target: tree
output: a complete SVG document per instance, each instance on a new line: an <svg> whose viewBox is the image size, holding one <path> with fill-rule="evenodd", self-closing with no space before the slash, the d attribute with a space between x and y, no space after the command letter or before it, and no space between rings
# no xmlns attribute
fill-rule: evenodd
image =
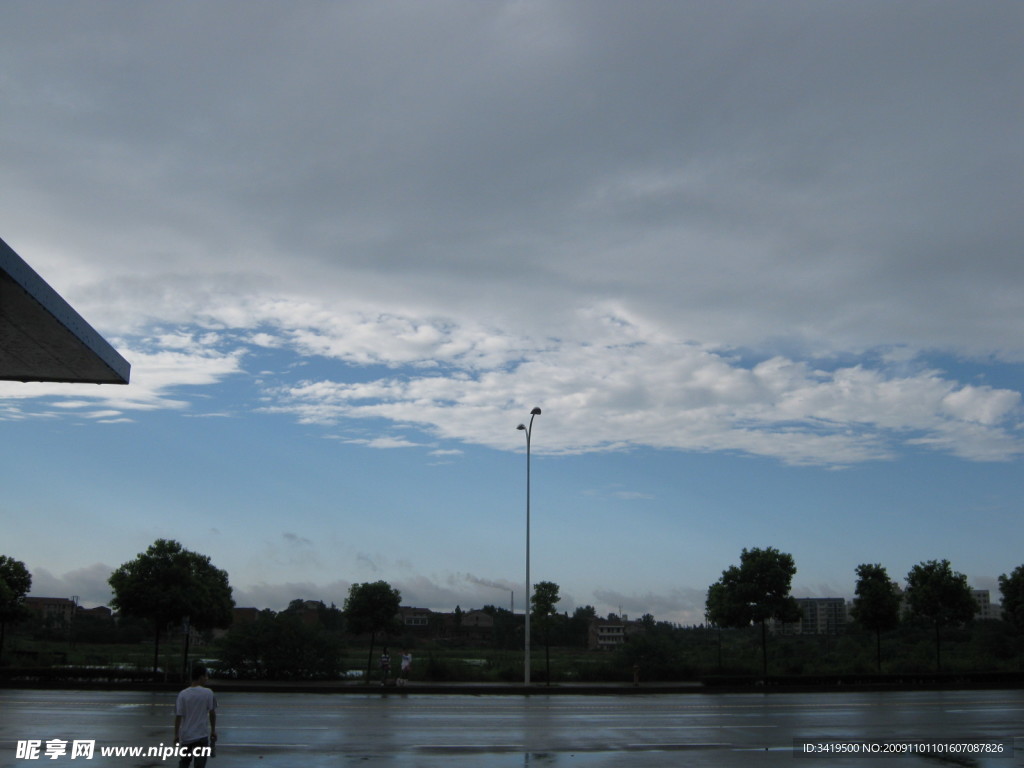
<svg viewBox="0 0 1024 768"><path fill-rule="evenodd" d="M722 627L744 628L754 623L761 625L763 674L767 677L767 622L771 619L783 622L799 621L801 614L798 604L789 594L792 577L797 571L792 556L770 547L765 549L743 549L739 566L731 566L723 572L721 579L709 587L706 607L709 620Z"/></svg>
<svg viewBox="0 0 1024 768"><path fill-rule="evenodd" d="M866 629L875 632L876 642L876 659L878 672L881 673L881 633L895 628L899 621L900 596L898 585L890 579L885 568L878 564L860 564L856 569L858 579L855 591L856 595L851 612L852 617Z"/></svg>
<svg viewBox="0 0 1024 768"><path fill-rule="evenodd" d="M486 605L481 610L493 617L492 644L495 649L511 649L521 647L522 633L517 631L518 623L518 617L507 608L497 607L493 605Z"/></svg>
<svg viewBox="0 0 1024 768"><path fill-rule="evenodd" d="M366 682L370 681L375 641L377 633L387 631L395 625L395 620L401 601L401 593L383 580L371 583L359 583L351 585L349 595L345 601L343 610L349 631L355 634L370 633L370 641Z"/></svg>
<svg viewBox="0 0 1024 768"><path fill-rule="evenodd" d="M597 615L596 610L593 606L586 605L577 607L568 621L568 628L570 643L575 646L584 648L588 647L590 627Z"/></svg>
<svg viewBox="0 0 1024 768"><path fill-rule="evenodd" d="M2 657L5 637L6 625L27 618L29 612L24 603L25 597L31 588L32 579L30 574L23 562L16 560L7 556L0 555L0 657Z"/></svg>
<svg viewBox="0 0 1024 768"><path fill-rule="evenodd" d="M1024 564L1014 569L1009 576L1005 574L999 576L999 588L1002 595L1002 618L1019 632L1024 631Z"/></svg>
<svg viewBox="0 0 1024 768"><path fill-rule="evenodd" d="M912 614L925 618L933 624L935 632L936 654L936 669L941 672L941 629L947 626L957 626L971 621L978 609L965 575L952 570L948 560L922 562L915 565L908 574L906 599Z"/></svg>
<svg viewBox="0 0 1024 768"><path fill-rule="evenodd" d="M454 633L457 638L461 636L463 619L464 619L464 614L460 606L456 605L453 615L453 619Z"/></svg>
<svg viewBox="0 0 1024 768"><path fill-rule="evenodd" d="M541 629L545 645L546 669L546 684L550 685L551 680L550 669L550 650L552 625L552 618L557 612L555 607L559 600L559 586L553 582L543 581L534 585L534 593L531 597L531 605L532 615Z"/></svg>
<svg viewBox="0 0 1024 768"><path fill-rule="evenodd" d="M115 594L110 605L121 614L148 619L153 622L154 646L153 673L158 669L160 634L170 625L182 624L187 620L190 627L200 630L229 627L231 623L234 603L227 573L213 566L209 557L183 548L176 540L157 539L147 550L114 571L108 581Z"/></svg>
<svg viewBox="0 0 1024 768"><path fill-rule="evenodd" d="M230 631L219 643L220 671L232 677L247 678L262 678L271 676L267 666L267 656L275 641L274 632L275 612L269 609L264 609L252 620L241 621L233 625Z"/></svg>
<svg viewBox="0 0 1024 768"><path fill-rule="evenodd" d="M254 620L233 628L221 644L221 664L240 677L275 679L337 679L340 672L341 646L339 632L327 630L322 624L309 622L303 600L292 602L289 608L275 615L271 610L264 610ZM295 603L300 603L302 611L295 607Z"/></svg>

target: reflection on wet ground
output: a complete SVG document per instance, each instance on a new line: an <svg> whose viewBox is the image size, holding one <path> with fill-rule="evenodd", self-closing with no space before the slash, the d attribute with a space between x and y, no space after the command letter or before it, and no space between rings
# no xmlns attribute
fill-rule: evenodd
<svg viewBox="0 0 1024 768"><path fill-rule="evenodd" d="M870 758L871 763L904 766L1008 766L1022 764L1024 739L1013 752L1024 721L1024 691L976 691L789 694L665 694L614 696L525 696L418 695L412 687L401 695L376 693L342 694L220 693L218 754L211 767L315 768L357 765L438 768L520 767L567 768L658 768L662 766L702 766L791 765L866 766L864 759L829 752L806 759L804 744L892 743L910 740L922 744L955 741L974 746L967 753ZM95 741L96 765L101 747L157 747L171 744L174 693L0 690L0 768L40 763L18 758L19 742ZM108 758L106 764L136 768L173 765L176 761L144 756ZM48 765L78 765L69 753L44 762Z"/></svg>

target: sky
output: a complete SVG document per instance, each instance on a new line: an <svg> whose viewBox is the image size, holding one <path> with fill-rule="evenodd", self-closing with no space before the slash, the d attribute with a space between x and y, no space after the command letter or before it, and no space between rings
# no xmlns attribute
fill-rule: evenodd
<svg viewBox="0 0 1024 768"><path fill-rule="evenodd" d="M515 428L540 406L531 434L531 580L558 583L563 611L582 607L687 624L702 622L706 591L746 548L775 547L795 558L794 596L853 596L856 565L880 562L899 583L916 563L940 558L997 598L997 578L1024 563L1024 215L1024 4L1005 2L779 0L775 2L452 1L95 3L10 0L0 6L0 236L133 365L129 386L0 382L0 553L25 562L37 596L77 596L85 606L109 602L108 575L162 537L176 540L228 572L237 605L280 610L297 597L342 605L352 583L385 580L401 591L403 604L440 610L525 606L526 435Z"/></svg>

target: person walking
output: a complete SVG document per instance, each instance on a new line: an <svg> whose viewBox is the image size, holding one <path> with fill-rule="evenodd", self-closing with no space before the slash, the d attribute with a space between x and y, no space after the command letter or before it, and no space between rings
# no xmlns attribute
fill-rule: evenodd
<svg viewBox="0 0 1024 768"><path fill-rule="evenodd" d="M404 686L407 684L411 672L412 658L412 654L408 649L404 649L402 655L399 675L397 681L397 685Z"/></svg>
<svg viewBox="0 0 1024 768"><path fill-rule="evenodd" d="M208 681L208 672L203 665L195 665L192 670L191 685L178 694L175 706L174 732L175 744L180 745L186 749L185 755L179 759L179 768L188 768L192 763L194 750L199 747L212 747L217 738L216 729L216 716L217 702L213 691L206 687ZM206 749L203 754L195 756L195 768L205 768L207 762Z"/></svg>
<svg viewBox="0 0 1024 768"><path fill-rule="evenodd" d="M383 649L380 659L381 679L381 687L386 686L390 671L390 655L386 645Z"/></svg>

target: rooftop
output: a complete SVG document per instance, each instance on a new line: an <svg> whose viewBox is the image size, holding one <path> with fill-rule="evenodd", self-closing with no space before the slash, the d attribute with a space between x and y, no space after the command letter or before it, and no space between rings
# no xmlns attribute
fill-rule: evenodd
<svg viewBox="0 0 1024 768"><path fill-rule="evenodd" d="M128 384L131 365L97 332L6 243L0 239L0 380L109 384Z"/></svg>

